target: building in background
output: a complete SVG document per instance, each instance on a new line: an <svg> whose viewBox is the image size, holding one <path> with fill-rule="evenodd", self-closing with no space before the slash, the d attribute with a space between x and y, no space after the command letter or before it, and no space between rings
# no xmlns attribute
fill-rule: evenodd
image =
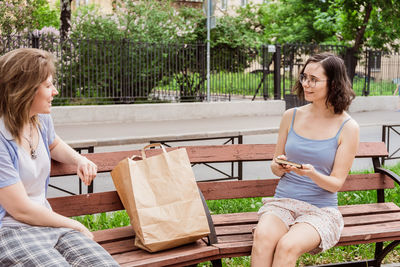
<svg viewBox="0 0 400 267"><path fill-rule="evenodd" d="M265 3L272 2L272 0L214 0L218 3L216 5L215 16L218 17L226 15L233 15L235 14L235 10L240 7L244 7L248 4L261 4Z"/></svg>
<svg viewBox="0 0 400 267"><path fill-rule="evenodd" d="M100 7L100 10L105 14L109 14L113 12L113 2L116 2L112 0L74 0L73 2L72 0L71 6L72 10L74 10L80 6L84 5L93 4L94 4Z"/></svg>

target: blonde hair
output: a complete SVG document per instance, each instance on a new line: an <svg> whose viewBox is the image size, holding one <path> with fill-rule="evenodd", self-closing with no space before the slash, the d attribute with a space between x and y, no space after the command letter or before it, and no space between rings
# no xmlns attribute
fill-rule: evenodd
<svg viewBox="0 0 400 267"><path fill-rule="evenodd" d="M29 119L29 114L34 98L39 87L50 75L54 76L55 68L54 57L49 53L40 49L28 48L21 48L9 52L0 57L0 115L3 119L6 127L18 143L21 143L22 126L30 121L36 126L38 123L37 115Z"/></svg>

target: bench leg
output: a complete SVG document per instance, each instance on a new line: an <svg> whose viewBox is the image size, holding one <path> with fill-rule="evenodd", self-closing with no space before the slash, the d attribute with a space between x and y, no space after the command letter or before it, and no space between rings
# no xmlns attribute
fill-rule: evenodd
<svg viewBox="0 0 400 267"><path fill-rule="evenodd" d="M218 260L212 260L211 262L213 267L222 267L222 260L220 259Z"/></svg>
<svg viewBox="0 0 400 267"><path fill-rule="evenodd" d="M348 262L330 264L320 265L318 266L323 267L321 266L329 267L340 267L338 266L347 267L363 267L367 266L376 267L380 267L383 260L386 256L389 253L397 246L400 244L400 240L397 240L392 242L384 248L382 249L381 243L379 242L376 244L377 248L377 250L375 254L375 259L368 260L356 262Z"/></svg>
<svg viewBox="0 0 400 267"><path fill-rule="evenodd" d="M396 246L400 244L400 240L397 240L392 242L388 245L379 253L378 252L376 256L375 254L376 263L376 267L380 267L383 260L389 252L391 252ZM375 244L378 245L378 244L379 243Z"/></svg>

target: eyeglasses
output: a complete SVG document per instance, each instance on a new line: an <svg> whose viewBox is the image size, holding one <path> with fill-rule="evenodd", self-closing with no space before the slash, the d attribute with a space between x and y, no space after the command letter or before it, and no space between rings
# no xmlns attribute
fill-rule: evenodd
<svg viewBox="0 0 400 267"><path fill-rule="evenodd" d="M329 80L319 80L314 77L312 77L308 78L306 75L302 74L300 74L299 79L300 83L303 84L307 82L308 82L308 84L311 88L315 87L317 82L322 82L327 81Z"/></svg>

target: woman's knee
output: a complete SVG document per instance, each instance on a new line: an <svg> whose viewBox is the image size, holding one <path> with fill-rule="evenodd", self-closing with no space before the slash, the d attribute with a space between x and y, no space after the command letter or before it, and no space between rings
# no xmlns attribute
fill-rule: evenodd
<svg viewBox="0 0 400 267"><path fill-rule="evenodd" d="M278 241L276 248L276 254L284 255L289 256L296 257L300 257L302 253L302 248L294 241L296 240L292 240L289 236L285 235Z"/></svg>
<svg viewBox="0 0 400 267"><path fill-rule="evenodd" d="M276 245L276 243L271 237L266 230L261 228L262 227L257 227L253 235L253 247L254 249L263 251L268 250L274 249Z"/></svg>
<svg viewBox="0 0 400 267"><path fill-rule="evenodd" d="M254 244L257 246L262 246L265 248L269 247L274 249L277 243L280 239L287 231L286 227L280 219L274 215L267 215L267 214L262 217L253 234Z"/></svg>

